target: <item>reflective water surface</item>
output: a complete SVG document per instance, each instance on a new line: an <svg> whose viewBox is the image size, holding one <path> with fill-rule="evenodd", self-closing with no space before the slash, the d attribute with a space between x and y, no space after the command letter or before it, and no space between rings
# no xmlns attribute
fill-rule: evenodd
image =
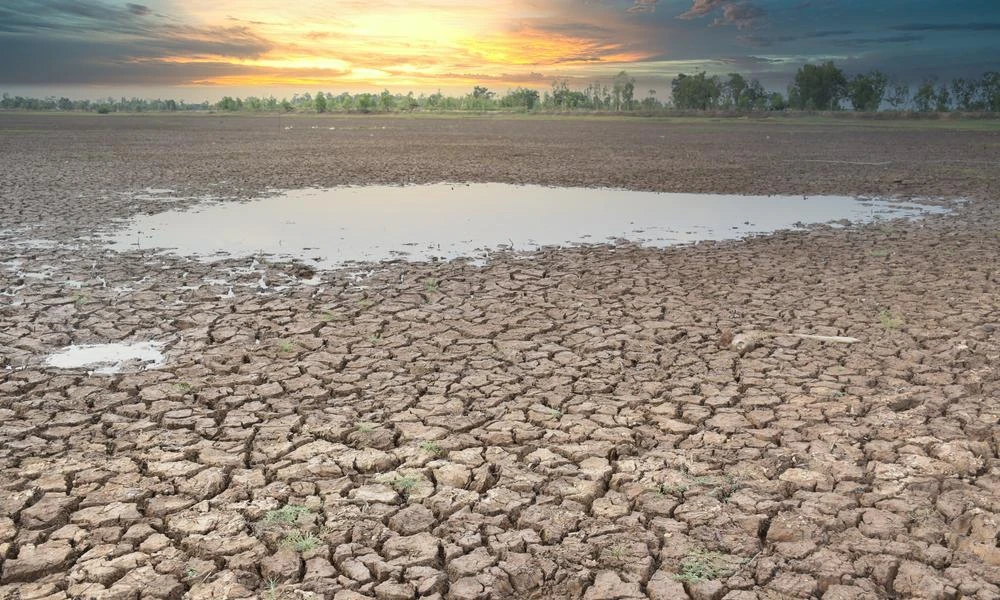
<svg viewBox="0 0 1000 600"><path fill-rule="evenodd" d="M137 342L135 343L117 343L69 346L47 357L44 363L48 366L63 369L86 369L98 374L108 375L121 372L130 366L135 370L158 367L163 364L165 358L161 350L162 344L155 342Z"/></svg>
<svg viewBox="0 0 1000 600"><path fill-rule="evenodd" d="M351 187L296 190L249 202L208 202L189 210L139 216L110 237L111 246L120 250L162 248L181 254L207 259L263 253L304 260L321 267L399 259L414 261L445 260L466 257L483 263L496 250L532 251L544 246L564 246L625 240L658 247L708 240L724 240L823 223L863 223L879 219L912 218L947 210L912 203L838 196L743 196L642 192L611 189L567 188L489 183Z"/></svg>

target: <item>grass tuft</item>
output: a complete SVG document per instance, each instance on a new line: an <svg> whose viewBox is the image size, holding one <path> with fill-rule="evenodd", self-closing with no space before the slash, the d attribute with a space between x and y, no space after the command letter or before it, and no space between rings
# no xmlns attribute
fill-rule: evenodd
<svg viewBox="0 0 1000 600"><path fill-rule="evenodd" d="M425 441L420 444L420 450L427 453L435 456L439 456L443 453L443 449L441 447L437 442L433 441Z"/></svg>
<svg viewBox="0 0 1000 600"><path fill-rule="evenodd" d="M680 572L673 576L673 580L689 583L695 583L714 580L731 575L733 570L728 559L728 555L717 552L698 549L690 551L680 562Z"/></svg>
<svg viewBox="0 0 1000 600"><path fill-rule="evenodd" d="M296 522L300 516L312 513L306 506L289 504L279 509L270 510L265 513L264 522L271 524L291 524Z"/></svg>
<svg viewBox="0 0 1000 600"><path fill-rule="evenodd" d="M882 326L886 329L893 330L900 329L905 323L905 321L901 315L889 311L885 309L878 312L878 317Z"/></svg>
<svg viewBox="0 0 1000 600"><path fill-rule="evenodd" d="M284 537L281 543L284 546L293 548L296 552L307 552L314 549L320 545L320 540L313 533L309 532L304 533L300 531L295 531L288 534Z"/></svg>

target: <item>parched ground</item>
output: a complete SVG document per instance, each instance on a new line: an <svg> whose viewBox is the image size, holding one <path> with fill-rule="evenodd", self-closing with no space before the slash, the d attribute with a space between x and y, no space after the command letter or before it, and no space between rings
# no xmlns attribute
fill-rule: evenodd
<svg viewBox="0 0 1000 600"><path fill-rule="evenodd" d="M101 117L0 115L0 598L364 598L709 599L1000 598L1000 176L1000 134L994 125L931 124L564 119ZM975 198L949 216L839 230L825 227L738 242L659 250L627 246L549 250L530 260L504 255L483 269L459 263L377 266L370 273L322 272L322 286L303 285L297 265L236 259L209 265L148 252L116 255L80 238L118 218L178 204L135 197L146 187L247 198L271 188L440 180L602 185L673 191L943 195ZM139 339L166 342L169 360L163 368L105 376L47 368L43 356L64 345ZM774 331L741 355L726 343L729 332ZM780 335L791 332L855 336L859 344L829 344Z"/></svg>

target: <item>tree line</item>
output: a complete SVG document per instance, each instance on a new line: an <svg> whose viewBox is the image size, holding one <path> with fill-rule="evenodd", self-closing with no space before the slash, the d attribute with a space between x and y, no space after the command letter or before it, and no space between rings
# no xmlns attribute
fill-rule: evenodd
<svg viewBox="0 0 1000 600"><path fill-rule="evenodd" d="M447 96L440 92L421 95L393 93L386 89L380 93L336 94L325 92L295 94L291 98L226 96L214 104L206 102L193 104L172 100L125 98L94 101L49 97L42 99L0 94L0 109L99 112L163 112L216 110L226 112L344 112L377 113L425 111L569 111L653 113L671 109L685 110L782 111L787 109L813 111L836 111L849 109L860 112L873 112L881 110L927 112L1000 112L1000 72L988 72L977 78L957 78L947 82L928 78L914 89L908 83L893 79L878 70L848 76L832 61L819 64L805 64L797 70L786 94L766 90L758 80L736 73L720 76L708 76L706 72L679 75L671 81L672 98L661 101L652 89L642 98L637 97L635 79L623 70L608 83L595 82L580 90L571 89L567 80L558 80L543 92L525 87L510 89L501 95L483 86L476 86L467 95Z"/></svg>

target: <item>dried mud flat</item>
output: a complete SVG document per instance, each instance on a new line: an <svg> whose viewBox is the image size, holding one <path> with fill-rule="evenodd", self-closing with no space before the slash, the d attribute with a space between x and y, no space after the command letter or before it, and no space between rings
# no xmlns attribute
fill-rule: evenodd
<svg viewBox="0 0 1000 600"><path fill-rule="evenodd" d="M846 125L572 120L329 119L95 118L0 115L0 294L0 598L584 598L589 599L1000 598L1000 402L1000 255L997 133ZM949 216L839 230L824 227L730 243L657 250L628 246L545 251L531 260L502 256L481 270L461 263L379 266L372 273L323 272L316 287L296 265L233 259L210 265L143 252L118 255L73 239L116 218L186 202L133 199L148 187L247 197L273 187L436 180L514 181L688 191L961 195L977 199ZM168 364L158 369L101 376L44 367L43 356L70 343L164 341ZM719 343L722 332L749 329L851 335L863 341L846 347L778 335L742 355Z"/></svg>

